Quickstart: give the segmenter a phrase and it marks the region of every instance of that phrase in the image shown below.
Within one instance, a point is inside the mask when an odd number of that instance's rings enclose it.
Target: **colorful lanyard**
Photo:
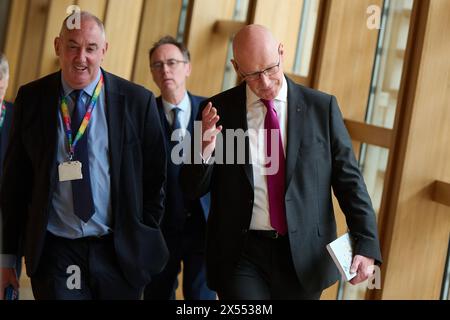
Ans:
[[[71,117],[70,119],[66,96],[63,96],[61,100],[61,110],[65,127],[65,131],[68,139],[69,149],[69,160],[72,161],[74,155],[74,151],[76,146],[78,142],[84,134],[89,122],[94,108],[96,104],[102,88],[103,84],[103,75],[101,75],[100,79],[96,87],[93,95],[91,101],[76,135],[75,139],[72,143]],[[75,100],[75,105],[77,102]]]
[[[0,132],[3,126],[4,121],[6,113],[6,105],[4,101],[2,101],[1,104],[1,109],[0,113],[1,111],[0,122]]]

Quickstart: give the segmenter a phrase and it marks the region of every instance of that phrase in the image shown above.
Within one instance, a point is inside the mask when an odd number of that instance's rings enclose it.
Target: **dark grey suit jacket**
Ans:
[[[339,278],[339,273],[326,249],[326,245],[336,238],[336,226],[332,203],[332,188],[346,217],[348,226],[352,234],[356,239],[356,254],[372,257],[381,263],[381,258],[375,216],[367,190],[355,159],[350,138],[346,129],[335,98],[330,95],[298,85],[288,79],[288,114],[285,200],[289,239],[294,266],[300,283],[307,291],[316,292],[329,286]],[[207,231],[207,267],[208,285],[211,289],[218,290],[233,268],[240,255],[251,220],[254,196],[253,175],[248,156],[246,156],[246,164],[199,164],[183,165],[181,179],[184,190],[194,198],[211,191],[211,207]],[[240,129],[247,130],[246,99],[245,83],[210,98],[202,104],[202,109],[209,100],[217,108],[223,130],[230,129]],[[249,143],[246,138],[245,148],[248,155]],[[224,134],[224,146],[228,144]],[[199,156],[194,153],[197,162]]]
[[[104,76],[109,144],[112,212],[114,220],[114,243],[118,261],[128,281],[135,287],[142,287],[150,281],[152,275],[160,272],[166,264],[168,257],[168,251],[159,227],[163,212],[164,193],[163,188],[166,176],[166,156],[163,136],[154,96],[151,92],[142,87],[108,73],[102,70]],[[47,228],[49,210],[57,179],[56,153],[57,149],[57,120],[61,90],[61,73],[57,72],[21,87],[16,98],[9,145],[6,155],[0,201],[3,214],[3,254],[18,254],[19,245],[22,241],[27,269],[27,273],[30,277],[36,272],[42,252]]]

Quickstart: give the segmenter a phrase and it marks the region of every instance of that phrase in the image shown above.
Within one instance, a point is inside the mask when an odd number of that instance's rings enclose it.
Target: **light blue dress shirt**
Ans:
[[[91,116],[86,132],[88,139],[88,151],[91,187],[94,204],[95,213],[87,223],[84,222],[75,215],[73,207],[72,185],[71,181],[56,182],[56,186],[52,199],[47,230],[58,236],[71,239],[89,236],[101,236],[112,232],[112,225],[113,221],[111,208],[110,175],[108,128],[106,117],[105,90],[103,85],[99,98]],[[68,160],[68,144],[61,112],[58,111],[58,134],[57,163],[59,164]],[[82,100],[87,104],[90,100],[100,79],[101,70],[99,69],[96,79],[84,89]],[[75,101],[69,96],[73,90],[61,76],[63,94],[66,96],[70,115],[74,109]]]
[[[105,91],[104,86],[94,109],[86,133],[88,137],[88,151],[91,187],[93,197],[95,213],[86,224],[74,214],[71,181],[59,182],[59,177],[52,199],[47,230],[58,236],[72,239],[89,236],[101,236],[112,232],[112,218],[110,188],[110,175],[108,127],[106,117]],[[68,144],[61,113],[60,106],[58,106],[57,164],[68,160]],[[94,92],[101,75],[101,70],[99,69],[96,79],[85,88],[82,98],[85,103],[89,101]],[[0,254],[0,268],[13,268],[16,264],[16,255]],[[63,93],[67,98],[69,113],[72,114],[75,103],[69,95],[73,90],[61,77]]]

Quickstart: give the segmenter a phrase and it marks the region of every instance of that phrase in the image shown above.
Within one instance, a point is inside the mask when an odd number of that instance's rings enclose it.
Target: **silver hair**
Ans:
[[[8,79],[9,77],[9,66],[8,61],[6,57],[3,53],[0,53],[0,80],[3,80],[4,78]]]

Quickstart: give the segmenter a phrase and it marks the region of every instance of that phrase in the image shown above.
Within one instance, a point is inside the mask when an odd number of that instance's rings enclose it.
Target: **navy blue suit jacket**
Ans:
[[[201,208],[205,221],[207,220],[210,206],[210,194],[208,193],[198,200],[190,200],[186,197],[184,195],[179,182],[179,177],[181,166],[173,163],[170,158],[171,150],[178,141],[171,141],[172,128],[168,122],[165,114],[161,95],[156,100],[166,143],[166,149],[168,157],[167,166],[166,196],[165,211],[161,227],[165,234],[179,231],[183,229],[186,215],[185,211],[189,203],[196,202],[198,201],[201,203],[195,207]],[[193,95],[188,93],[191,104],[191,114],[188,127],[188,132],[192,135],[194,128],[194,122],[197,117],[200,103],[206,98]]]

